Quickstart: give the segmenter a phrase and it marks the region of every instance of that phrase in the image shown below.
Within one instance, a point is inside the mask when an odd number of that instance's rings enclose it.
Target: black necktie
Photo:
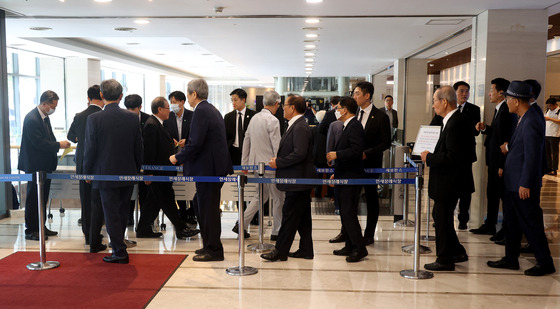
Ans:
[[[242,113],[240,112],[238,112],[238,133],[237,131],[238,137],[238,148],[241,148],[243,143],[243,130],[242,117]]]
[[[364,110],[361,110],[360,113],[360,115],[358,120],[361,124],[362,122],[363,117],[364,113]]]
[[[494,112],[493,119],[495,119],[497,114],[497,111],[499,110],[495,109]]]
[[[50,121],[50,119],[48,116],[44,118],[44,121],[46,125],[48,133],[47,131],[47,133],[48,137],[52,139],[52,135],[53,135],[52,129]]]

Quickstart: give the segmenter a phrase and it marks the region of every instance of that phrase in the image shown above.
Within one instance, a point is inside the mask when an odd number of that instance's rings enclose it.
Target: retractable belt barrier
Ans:
[[[413,168],[370,168],[364,169],[365,173],[373,173],[377,174],[388,173],[400,173],[417,172],[418,169],[415,164]],[[180,166],[154,165],[142,165],[142,169],[145,171],[171,171],[182,172],[184,167]],[[258,165],[236,165],[232,167],[236,171],[258,171]],[[334,168],[318,168],[315,170],[319,173],[334,173]],[[273,171],[277,170],[266,165],[265,170]]]
[[[0,182],[4,182],[21,181],[32,181],[33,177],[33,175],[31,174],[0,174]]]

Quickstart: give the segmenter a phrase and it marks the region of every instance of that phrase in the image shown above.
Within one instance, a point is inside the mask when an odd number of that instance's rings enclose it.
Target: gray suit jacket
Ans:
[[[277,118],[267,109],[260,110],[260,112],[253,116],[245,133],[245,139],[244,137],[241,165],[256,165],[260,162],[268,163],[272,157],[276,157],[281,139],[280,132],[280,126]]]

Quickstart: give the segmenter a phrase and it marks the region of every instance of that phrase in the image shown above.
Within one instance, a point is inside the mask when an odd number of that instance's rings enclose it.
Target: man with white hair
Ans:
[[[281,138],[280,131],[280,124],[275,115],[281,101],[280,95],[275,91],[267,91],[264,95],[263,100],[264,108],[252,118],[250,123],[246,131],[242,149],[242,157],[241,161],[242,165],[256,165],[262,162],[268,162],[271,158],[276,156]],[[263,204],[270,198],[273,203],[273,209],[274,225],[271,234],[271,240],[276,240],[282,221],[282,206],[284,203],[284,194],[271,184],[263,184]],[[244,213],[244,231],[246,231],[250,222],[258,210],[258,201],[257,197],[252,197],[248,199],[248,206]],[[265,171],[266,177],[274,178],[274,171]],[[233,229],[236,234],[240,231],[237,222]]]

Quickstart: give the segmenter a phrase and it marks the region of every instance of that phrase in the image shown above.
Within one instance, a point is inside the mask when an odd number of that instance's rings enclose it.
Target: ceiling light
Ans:
[[[309,63],[305,64],[305,67],[313,67],[313,64],[312,63]]]
[[[317,38],[318,36],[318,34],[313,33],[310,33],[306,34],[306,37],[309,38]]]
[[[28,29],[36,31],[45,31],[52,30],[52,28],[48,27],[31,27]]]
[[[140,19],[133,21],[137,24],[149,24],[150,22],[149,20],[145,19]]]
[[[305,61],[306,62],[314,62],[314,59],[310,58],[306,58]]]
[[[315,54],[311,52],[307,52],[306,51],[305,56],[315,56]]]
[[[316,48],[316,45],[312,44],[308,44],[304,46],[306,47],[304,48]]]
[[[311,24],[315,24],[320,22],[320,20],[318,19],[306,19],[306,21],[304,22]]]
[[[307,3],[319,3],[323,2],[323,0],[306,0]]]

